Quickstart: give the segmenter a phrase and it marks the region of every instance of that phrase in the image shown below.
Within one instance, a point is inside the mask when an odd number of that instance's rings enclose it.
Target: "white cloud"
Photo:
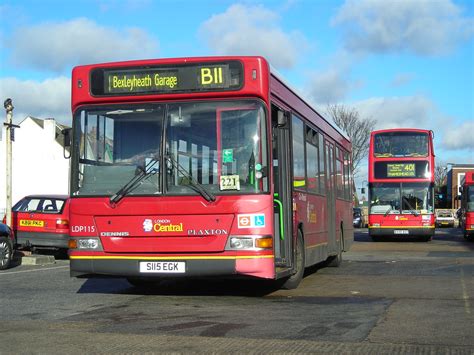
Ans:
[[[70,78],[64,77],[58,77],[56,78],[48,79],[41,82],[31,81],[22,81],[15,78],[4,78],[0,79],[0,97],[5,98],[12,98],[14,107],[13,116],[14,122],[18,123],[28,116],[40,118],[54,118],[59,122],[67,125],[71,125],[71,110],[70,106],[71,98],[71,83]]]
[[[419,96],[396,97],[384,98],[382,97],[372,98],[350,104],[356,108],[362,118],[374,118],[378,120],[375,129],[400,128],[414,128],[429,129],[434,132],[435,152],[439,160],[460,163],[474,163],[474,121],[466,121],[462,123],[456,124],[456,120],[452,117],[448,117],[441,112],[431,100],[423,96]]]
[[[310,96],[316,103],[323,104],[327,104],[340,101],[346,98],[351,88],[351,84],[349,80],[347,80],[347,74],[342,70],[332,68],[323,72],[314,73],[309,81],[307,90]]]
[[[230,6],[224,13],[214,15],[203,24],[200,29],[200,34],[216,54],[221,55],[263,55],[277,68],[290,68],[294,66],[301,54],[307,48],[307,42],[303,35],[295,30],[287,34],[278,27],[279,16],[274,12],[262,6],[248,6],[238,4]]]
[[[351,72],[356,62],[360,60],[360,56],[355,55],[343,50],[339,50],[323,60],[327,67],[326,69],[312,72],[307,75],[306,90],[310,98],[319,104],[325,105],[342,101],[348,97],[351,91],[362,87],[364,84],[362,80],[353,80],[351,77]]]
[[[448,0],[347,0],[332,20],[332,24],[336,26],[341,25],[344,31],[346,47],[356,51],[381,53],[388,52],[408,51],[421,55],[436,55],[448,53],[454,49],[459,43],[469,39],[474,35],[473,18],[462,17],[460,8]]]
[[[445,131],[442,142],[444,148],[448,150],[459,150],[466,149],[471,151],[471,155],[474,150],[474,121],[466,121],[460,124],[456,125],[457,124],[451,125],[449,129]],[[471,156],[471,162],[474,157]]]
[[[140,28],[130,28],[120,31],[100,25],[86,18],[79,18],[68,21],[52,23],[46,23],[18,29],[12,36],[10,62],[14,65],[58,72],[69,70],[73,65],[118,60],[126,60],[150,57],[158,54],[158,42]]]
[[[412,73],[400,73],[395,76],[390,84],[391,86],[395,87],[399,87],[407,85],[411,83],[416,76]]]
[[[400,128],[404,127],[409,128],[436,129],[436,124],[435,119],[441,119],[441,115],[438,112],[433,102],[424,96],[408,96],[406,97],[378,97],[360,101],[354,104],[362,117],[373,118],[377,119],[377,129]]]

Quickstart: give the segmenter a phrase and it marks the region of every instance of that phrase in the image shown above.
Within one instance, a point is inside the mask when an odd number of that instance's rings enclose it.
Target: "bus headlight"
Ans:
[[[69,241],[69,249],[84,250],[102,251],[103,249],[101,245],[100,240],[97,238],[71,238]]]
[[[230,236],[227,243],[225,250],[252,250],[273,249],[273,239],[271,236],[249,235],[244,236]]]
[[[229,244],[231,249],[250,249],[254,247],[253,239],[252,238],[232,237],[230,238],[230,242]]]

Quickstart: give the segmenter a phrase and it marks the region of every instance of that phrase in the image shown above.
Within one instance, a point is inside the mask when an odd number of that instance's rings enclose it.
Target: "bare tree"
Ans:
[[[350,108],[340,104],[329,104],[327,110],[328,112],[337,126],[348,135],[352,143],[352,163],[353,175],[356,175],[361,162],[368,156],[370,132],[372,131],[377,121],[376,119],[370,118],[361,118],[358,111],[354,108]]]
[[[447,184],[447,167],[441,163],[442,164],[436,164],[434,172],[435,186],[437,187],[441,187]]]

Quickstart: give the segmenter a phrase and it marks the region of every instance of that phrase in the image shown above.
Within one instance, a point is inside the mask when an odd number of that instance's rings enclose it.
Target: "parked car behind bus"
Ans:
[[[38,247],[43,248],[68,249],[69,231],[69,222],[68,218],[69,212],[69,201],[67,195],[31,195],[25,197],[15,204],[12,209],[12,228],[15,234],[18,245],[24,247]]]
[[[436,217],[435,224],[436,222],[436,227],[454,227],[455,223],[455,217],[453,212],[449,210],[437,210],[436,213]]]
[[[356,228],[362,228],[366,225],[364,216],[361,208],[359,208],[355,207],[354,209],[353,207],[353,226]]]

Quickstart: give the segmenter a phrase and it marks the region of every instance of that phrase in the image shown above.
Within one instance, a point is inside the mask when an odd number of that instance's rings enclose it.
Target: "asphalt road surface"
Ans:
[[[124,279],[77,279],[69,277],[68,260],[63,258],[50,265],[17,265],[7,271],[0,271],[0,354],[35,353],[147,353],[279,353],[438,354],[474,354],[474,243],[465,241],[458,229],[440,229],[432,242],[387,240],[373,243],[367,235],[367,230],[361,229],[356,233],[355,242],[350,252],[344,254],[344,262],[340,268],[318,267],[310,269],[297,290],[279,290],[271,285],[253,281],[203,280],[166,282],[153,289],[144,290],[131,287]]]

